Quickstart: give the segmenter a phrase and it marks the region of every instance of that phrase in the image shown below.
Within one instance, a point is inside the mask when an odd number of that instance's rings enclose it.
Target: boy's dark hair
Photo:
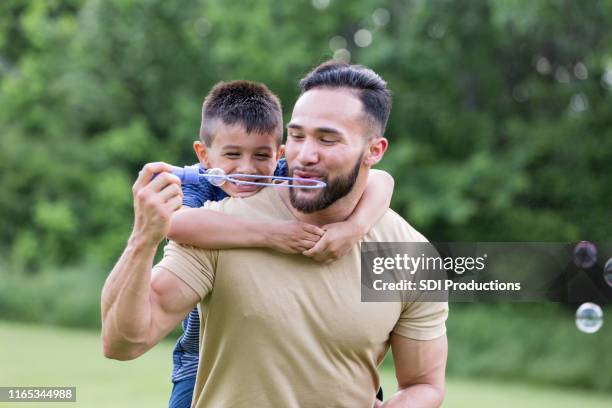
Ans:
[[[373,130],[382,136],[386,127],[391,108],[391,95],[384,80],[372,70],[360,65],[350,65],[345,62],[337,60],[330,60],[316,67],[298,83],[302,94],[314,88],[345,88],[353,91],[361,101],[366,115],[371,123],[375,126]]]
[[[240,81],[220,82],[215,85],[205,99],[203,105],[200,132],[200,140],[210,147],[215,135],[216,125],[219,121],[227,125],[242,124],[247,133],[278,133],[278,146],[282,143],[283,130],[282,121],[282,110],[279,98],[263,84],[249,81],[239,80]]]

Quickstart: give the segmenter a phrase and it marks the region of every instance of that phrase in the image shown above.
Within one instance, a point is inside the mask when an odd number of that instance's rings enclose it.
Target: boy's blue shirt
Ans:
[[[173,360],[172,381],[177,382],[192,377],[196,376],[199,358],[199,342],[200,322],[198,310],[194,308],[183,321],[182,325],[184,332],[178,340],[173,351]],[[200,207],[207,201],[216,201],[224,199],[228,196],[222,189],[211,184],[203,177],[199,184],[185,185],[182,186],[183,194],[183,205],[194,208]],[[282,176],[286,177],[288,173],[285,159],[283,157],[278,163],[274,173],[275,176]],[[200,166],[200,173],[204,173],[205,169]]]

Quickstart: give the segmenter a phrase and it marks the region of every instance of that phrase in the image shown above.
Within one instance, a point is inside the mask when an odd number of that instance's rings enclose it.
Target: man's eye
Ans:
[[[290,134],[289,136],[292,138],[296,140],[300,140],[304,138],[304,136],[303,135],[295,134]]]
[[[325,144],[333,144],[337,141],[333,139],[321,139],[321,142]]]

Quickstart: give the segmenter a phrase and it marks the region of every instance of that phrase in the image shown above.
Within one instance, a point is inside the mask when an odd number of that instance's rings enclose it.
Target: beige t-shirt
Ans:
[[[388,350],[391,332],[416,340],[434,339],[444,334],[448,308],[447,303],[361,303],[360,253],[358,244],[347,256],[326,266],[300,254],[289,255],[262,248],[219,250],[207,250],[169,242],[165,249],[164,258],[156,267],[171,271],[199,294],[206,324],[201,335],[201,350],[193,403],[196,408],[217,407],[372,407],[379,384],[377,368]],[[250,198],[228,198],[222,201],[205,203],[206,208],[261,220],[294,220],[293,216],[274,188],[266,188]],[[394,242],[426,241],[424,237],[390,209],[363,240],[365,241]]]

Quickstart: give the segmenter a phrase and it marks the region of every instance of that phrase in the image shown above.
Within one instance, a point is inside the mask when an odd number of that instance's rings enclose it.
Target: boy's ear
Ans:
[[[210,168],[209,164],[208,153],[206,145],[202,142],[198,140],[193,142],[193,147],[195,152],[201,165],[205,167],[206,168]]]
[[[369,141],[363,161],[363,164],[369,167],[371,167],[378,163],[382,158],[388,146],[388,140],[383,137],[376,137]]]
[[[277,161],[281,159],[284,156],[285,152],[285,145],[280,145],[277,151],[275,160]]]

